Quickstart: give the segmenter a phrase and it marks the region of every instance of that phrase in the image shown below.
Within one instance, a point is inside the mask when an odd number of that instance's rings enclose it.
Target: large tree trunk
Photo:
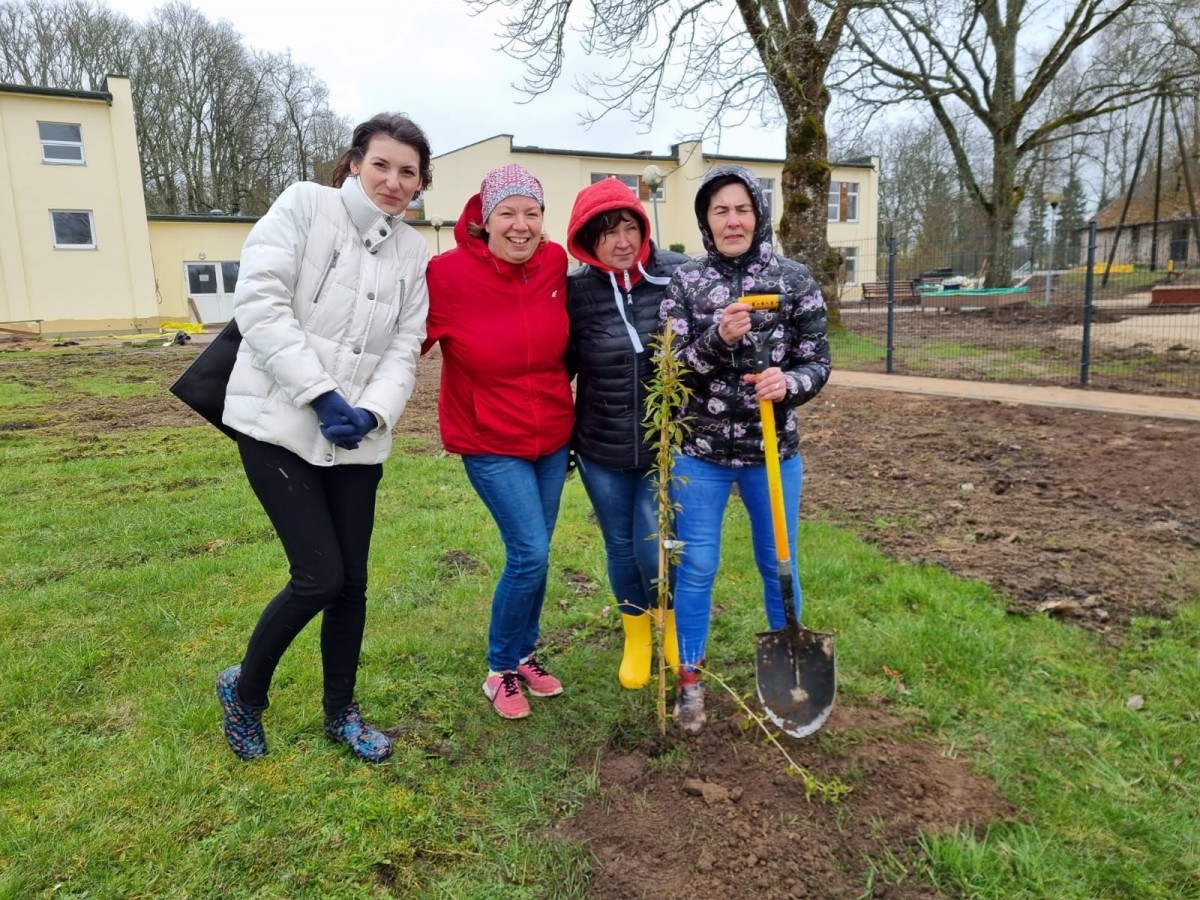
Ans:
[[[828,92],[819,79],[808,85],[807,96],[815,99],[811,103],[795,98],[782,106],[788,112],[785,153],[782,175],[782,195],[785,199],[778,234],[784,255],[807,265],[821,286],[829,312],[830,327],[840,327],[840,313],[837,303],[837,277],[838,257],[830,249],[827,238],[827,208],[831,169],[827,160],[828,146],[825,117],[829,102]]]
[[[1012,285],[1014,224],[1017,210],[1023,197],[1023,192],[1018,192],[1015,182],[1017,155],[1015,141],[1011,135],[998,135],[994,143],[992,184],[991,195],[993,208],[988,211],[988,239],[990,251],[989,265],[985,281],[985,287],[1008,287]]]

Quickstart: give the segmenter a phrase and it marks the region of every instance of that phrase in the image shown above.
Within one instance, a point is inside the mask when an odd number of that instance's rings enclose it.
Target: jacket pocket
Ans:
[[[327,262],[311,299],[311,311],[304,324],[306,331],[315,319],[320,308],[319,303],[327,283],[338,261],[340,254],[340,250],[334,248]]]
[[[314,306],[318,303],[332,270],[336,267],[341,251],[336,249],[332,251],[331,256],[324,270],[313,296],[312,302]]]

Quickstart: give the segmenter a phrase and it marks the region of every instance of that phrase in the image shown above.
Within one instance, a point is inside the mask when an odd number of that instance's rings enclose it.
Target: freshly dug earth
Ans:
[[[1118,643],[1131,616],[1170,616],[1176,605],[1200,594],[1200,547],[1195,510],[1200,509],[1200,480],[1193,474],[1200,424],[904,394],[872,389],[829,387],[803,410],[804,516],[843,524],[897,559],[931,562],[992,585],[1016,615],[1056,615]],[[973,774],[968,753],[951,754],[880,705],[838,708],[820,733],[803,741],[783,740],[788,755],[823,781],[839,778],[855,789],[836,806],[805,796],[803,779],[787,775],[781,756],[724,696],[710,691],[710,727],[701,735],[629,747],[616,738],[599,760],[599,796],[556,829],[562,839],[586,842],[594,856],[589,896],[602,900],[648,897],[745,898],[927,898],[941,896],[922,880],[918,835],[976,828],[1014,816],[989,782]],[[187,346],[121,351],[140,360],[146,377],[161,381],[163,395],[97,403],[83,398],[56,406],[53,420],[18,426],[68,428],[88,437],[113,429],[175,424],[187,413],[164,390],[198,350]],[[421,363],[417,391],[401,427],[415,452],[437,451],[436,399],[439,358],[435,353]],[[80,356],[113,352],[84,347],[65,354],[40,354],[38,365],[0,353],[0,376],[34,388],[80,370]],[[30,349],[28,344],[7,343],[0,350]],[[682,745],[688,753],[664,755]],[[590,750],[580,765],[594,764]]]
[[[1200,479],[1194,478],[1194,448],[1200,446],[1200,424],[830,386],[803,410],[804,515],[846,525],[896,559],[931,562],[992,585],[1015,614],[1055,615],[1120,642],[1131,615],[1169,616],[1177,604],[1200,594],[1200,543],[1194,511],[1200,508]],[[710,691],[710,727],[696,739],[678,737],[629,749],[616,741],[599,760],[599,797],[558,827],[563,838],[587,842],[595,857],[589,897],[606,900],[646,897],[745,898],[931,898],[940,894],[920,879],[919,835],[975,828],[1014,816],[991,783],[973,774],[968,754],[952,755],[884,708],[838,706],[822,731],[810,739],[782,741],[792,759],[824,781],[839,777],[855,789],[835,806],[805,797],[803,780],[787,775],[782,757],[719,691]],[[425,361],[407,421],[408,434],[432,432],[427,443],[436,448],[436,357]],[[688,749],[685,768],[655,763],[676,741]],[[889,854],[907,869],[879,872]]]
[[[828,388],[803,410],[803,448],[805,461],[804,516],[842,522],[895,558],[938,563],[957,573],[990,583],[1016,613],[1049,612],[1102,632],[1106,640],[1119,641],[1131,615],[1168,616],[1180,602],[1200,596],[1200,538],[1195,510],[1200,509],[1200,481],[1194,474],[1195,447],[1200,446],[1200,424],[1181,421],[837,387]]]

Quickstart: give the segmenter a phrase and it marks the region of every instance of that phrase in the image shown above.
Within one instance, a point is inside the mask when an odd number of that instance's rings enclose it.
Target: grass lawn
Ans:
[[[401,445],[387,465],[373,547],[371,601],[358,695],[369,720],[402,729],[393,759],[374,768],[354,761],[322,736],[317,628],[302,633],[279,668],[266,721],[271,754],[250,765],[233,758],[221,736],[212,679],[238,658],[259,612],[286,574],[283,553],[243,477],[233,444],[211,428],[112,429],[96,437],[53,426],[62,394],[0,384],[0,843],[0,898],[583,897],[590,865],[587,848],[551,840],[546,828],[596,795],[595,759],[614,739],[655,733],[654,694],[618,690],[619,624],[607,605],[602,544],[577,478],[567,483],[543,624],[548,657],[572,690],[521,724],[506,723],[490,712],[480,690],[490,593],[503,556],[494,528],[453,457],[409,454]],[[953,754],[965,747],[1021,815],[980,838],[963,835],[926,839],[926,877],[949,896],[996,898],[1200,898],[1200,603],[1171,621],[1139,620],[1120,650],[1056,621],[1009,617],[988,589],[936,569],[893,563],[843,529],[806,521],[801,540],[808,624],[838,633],[841,704],[896,690],[884,667],[905,673],[895,706]],[[722,646],[751,648],[762,623],[742,515],[731,516],[719,592],[740,598],[717,625]],[[98,405],[163,388],[122,376],[118,369],[76,373]],[[738,670],[737,688],[752,692],[752,674]]]

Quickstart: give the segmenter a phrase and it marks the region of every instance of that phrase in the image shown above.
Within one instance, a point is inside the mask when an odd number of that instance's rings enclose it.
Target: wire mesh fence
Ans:
[[[839,248],[848,262],[839,304],[844,331],[834,335],[834,365],[845,369],[973,380],[1088,387],[1143,393],[1200,396],[1200,276],[1189,276],[1185,262],[1167,268],[1128,264],[1112,267],[1104,277],[1104,260],[1096,261],[1094,232],[1088,237],[1087,264],[1067,268],[1041,267],[1029,260],[1017,268],[1011,288],[985,288],[983,275],[987,259],[982,240],[923,247],[901,254],[892,243]]]

